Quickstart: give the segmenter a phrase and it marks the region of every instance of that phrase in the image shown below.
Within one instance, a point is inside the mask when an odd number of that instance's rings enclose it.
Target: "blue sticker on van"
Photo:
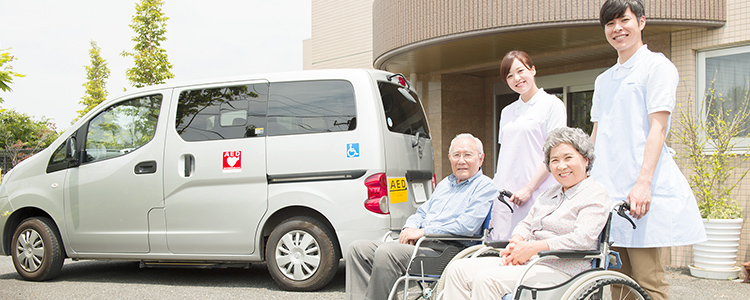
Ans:
[[[360,156],[359,149],[359,143],[348,143],[346,149],[347,147],[347,151],[346,154],[347,158],[355,158]]]

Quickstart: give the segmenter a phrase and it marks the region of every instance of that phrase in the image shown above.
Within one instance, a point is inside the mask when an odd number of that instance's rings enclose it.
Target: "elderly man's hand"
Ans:
[[[418,239],[425,235],[424,229],[420,229],[412,228],[407,227],[402,230],[399,236],[399,242],[403,244],[409,244],[414,245]]]

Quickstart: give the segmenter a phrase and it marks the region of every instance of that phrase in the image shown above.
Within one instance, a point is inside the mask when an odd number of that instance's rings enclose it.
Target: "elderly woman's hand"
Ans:
[[[532,256],[537,255],[539,251],[550,249],[545,241],[520,241],[513,243],[506,248],[508,251],[507,255],[504,256],[504,260],[506,265],[521,265],[526,263]]]

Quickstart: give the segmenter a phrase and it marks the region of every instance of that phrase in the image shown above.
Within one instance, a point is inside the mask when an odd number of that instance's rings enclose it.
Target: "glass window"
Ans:
[[[593,123],[589,120],[591,119],[590,115],[593,97],[593,90],[586,91],[571,92],[567,94],[567,102],[568,126],[570,127],[581,128],[585,133],[591,134],[593,127]]]
[[[85,162],[98,161],[126,154],[135,150],[149,142],[155,134],[161,103],[162,95],[152,95],[121,102],[108,108],[89,121],[85,146],[86,155]]]
[[[713,98],[714,101],[702,101],[704,106],[701,110],[711,114],[723,114],[726,122],[735,117],[737,113],[747,112],[747,106],[750,101],[748,92],[750,87],[750,45],[732,48],[708,51],[698,53],[699,76],[698,81],[698,95],[704,95],[707,100]],[[748,147],[748,136],[750,132],[750,123],[746,122],[744,131],[739,134],[744,138],[736,145],[742,147]]]
[[[398,85],[387,82],[379,82],[379,88],[381,95],[381,99],[385,113],[386,123],[390,131],[404,134],[415,135],[419,132],[426,134],[429,138],[429,132],[425,115],[418,97],[416,94]],[[411,98],[405,96],[403,93],[409,93]]]
[[[326,81],[311,81],[271,83],[271,92],[268,103],[268,136],[296,134],[348,131],[356,129],[356,105],[353,87],[350,82],[341,80],[330,80]]]
[[[176,130],[184,141],[200,141],[230,139],[265,136],[268,84],[255,84],[184,91],[180,93],[176,121]]]

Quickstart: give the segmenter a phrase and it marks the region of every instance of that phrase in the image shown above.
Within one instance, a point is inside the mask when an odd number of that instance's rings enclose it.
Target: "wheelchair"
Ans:
[[[646,292],[631,278],[621,273],[609,270],[621,267],[618,253],[610,250],[612,244],[609,240],[609,234],[613,213],[628,220],[635,230],[635,224],[626,213],[629,208],[629,203],[622,201],[613,204],[609,213],[609,217],[599,237],[598,250],[582,251],[572,250],[540,251],[538,257],[528,262],[521,277],[517,279],[513,294],[506,294],[501,300],[520,300],[524,299],[543,300],[573,299],[577,300],[596,299],[650,299]],[[394,284],[389,299],[395,299],[398,285],[403,282],[403,299],[416,296],[416,299],[440,299],[443,283],[441,279],[442,272],[448,264],[425,262],[426,258],[421,258],[421,262],[415,251],[409,266],[409,271]],[[541,262],[555,259],[593,259],[591,269],[582,272],[562,283],[547,287],[536,287],[524,285],[523,280],[528,271],[535,265]],[[506,246],[507,242],[498,241],[494,242],[487,241],[486,238],[479,238],[482,243],[458,251],[448,263],[460,259],[468,259],[485,256],[499,256],[499,252]],[[415,292],[409,290],[409,281],[415,281],[421,291]],[[439,240],[447,237],[426,237],[425,240]],[[462,237],[449,237],[448,240],[456,241]],[[439,271],[431,268],[443,267]],[[415,261],[419,262],[417,266],[413,267]],[[613,294],[613,290],[620,291]]]
[[[490,223],[493,203],[483,223],[483,228],[482,235],[476,236],[459,236],[444,234],[429,234],[424,236],[417,241],[405,274],[396,280],[392,288],[388,299],[396,299],[398,286],[404,284],[403,300],[415,295],[419,298],[430,299],[434,299],[432,292],[440,282],[439,280],[444,270],[449,263],[458,258],[462,258],[474,251],[467,251],[483,245],[492,245],[496,247],[500,246],[504,247],[508,243],[500,244],[487,242],[487,238],[491,230]],[[418,255],[418,248],[425,242],[441,242],[448,245],[439,256],[426,256]],[[501,190],[498,196],[498,201],[508,207],[512,213],[514,208],[504,199],[512,197],[512,193],[506,190]],[[415,282],[420,291],[418,292],[409,292],[410,282]]]

